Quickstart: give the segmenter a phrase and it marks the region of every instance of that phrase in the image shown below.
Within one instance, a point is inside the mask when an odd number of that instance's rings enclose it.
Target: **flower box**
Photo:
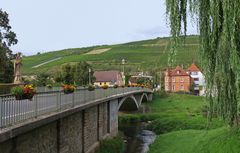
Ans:
[[[102,89],[108,89],[108,84],[107,86],[106,84],[102,86]]]
[[[15,95],[16,100],[22,100],[27,99],[32,100],[33,96],[37,93],[36,92],[32,85],[24,85],[26,86],[21,87],[23,86],[18,86],[11,89],[11,93],[14,95]]]
[[[63,88],[64,94],[70,94],[74,92],[76,88],[74,87],[76,86],[65,84],[67,85],[63,85]]]

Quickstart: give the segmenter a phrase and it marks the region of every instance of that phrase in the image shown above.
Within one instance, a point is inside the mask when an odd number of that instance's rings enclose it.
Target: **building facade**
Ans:
[[[178,66],[174,69],[168,69],[163,73],[165,73],[164,76],[165,91],[170,92],[190,92],[190,88],[192,80],[189,74],[179,66]]]
[[[203,74],[199,68],[198,68],[196,64],[192,63],[194,64],[191,64],[189,68],[188,67],[187,72],[191,77],[194,81],[194,92],[196,95],[200,95],[201,96],[205,94],[205,78]]]
[[[117,85],[119,86],[124,85],[123,79],[122,75],[120,71],[95,71],[94,74],[95,80],[94,85],[96,86],[100,86],[107,85],[111,87],[112,86]]]

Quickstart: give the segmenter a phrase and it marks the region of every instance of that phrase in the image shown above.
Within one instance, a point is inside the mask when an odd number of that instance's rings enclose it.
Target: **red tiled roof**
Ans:
[[[188,69],[186,70],[192,72],[197,72],[201,70],[193,63],[192,63]]]
[[[184,70],[179,66],[175,67],[177,68],[170,70],[169,68],[167,71],[169,76],[189,76],[189,74],[187,74],[185,70]]]
[[[96,82],[115,82],[120,79],[122,79],[118,77],[120,76],[121,78],[121,73],[118,71],[98,71],[94,72],[94,77],[96,78]]]

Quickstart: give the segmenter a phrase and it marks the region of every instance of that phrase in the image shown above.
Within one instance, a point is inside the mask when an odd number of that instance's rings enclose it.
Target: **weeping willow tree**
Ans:
[[[175,54],[177,44],[178,45],[180,36],[186,35],[188,16],[197,23],[200,36],[200,54],[202,67],[206,78],[207,97],[210,103],[210,110],[209,117],[212,118],[213,113],[216,113],[231,125],[231,126],[238,125],[239,115],[240,93],[240,8],[240,0],[166,0],[167,13],[171,29],[172,41],[172,54]]]

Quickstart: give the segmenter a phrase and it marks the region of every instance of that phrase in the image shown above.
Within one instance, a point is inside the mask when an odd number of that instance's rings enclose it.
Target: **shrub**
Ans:
[[[88,87],[88,91],[94,91],[95,90],[95,86],[93,85],[89,85]]]
[[[12,94],[16,96],[22,96],[24,93],[23,88],[19,86],[15,86],[17,87],[13,87],[11,90],[11,94]]]

